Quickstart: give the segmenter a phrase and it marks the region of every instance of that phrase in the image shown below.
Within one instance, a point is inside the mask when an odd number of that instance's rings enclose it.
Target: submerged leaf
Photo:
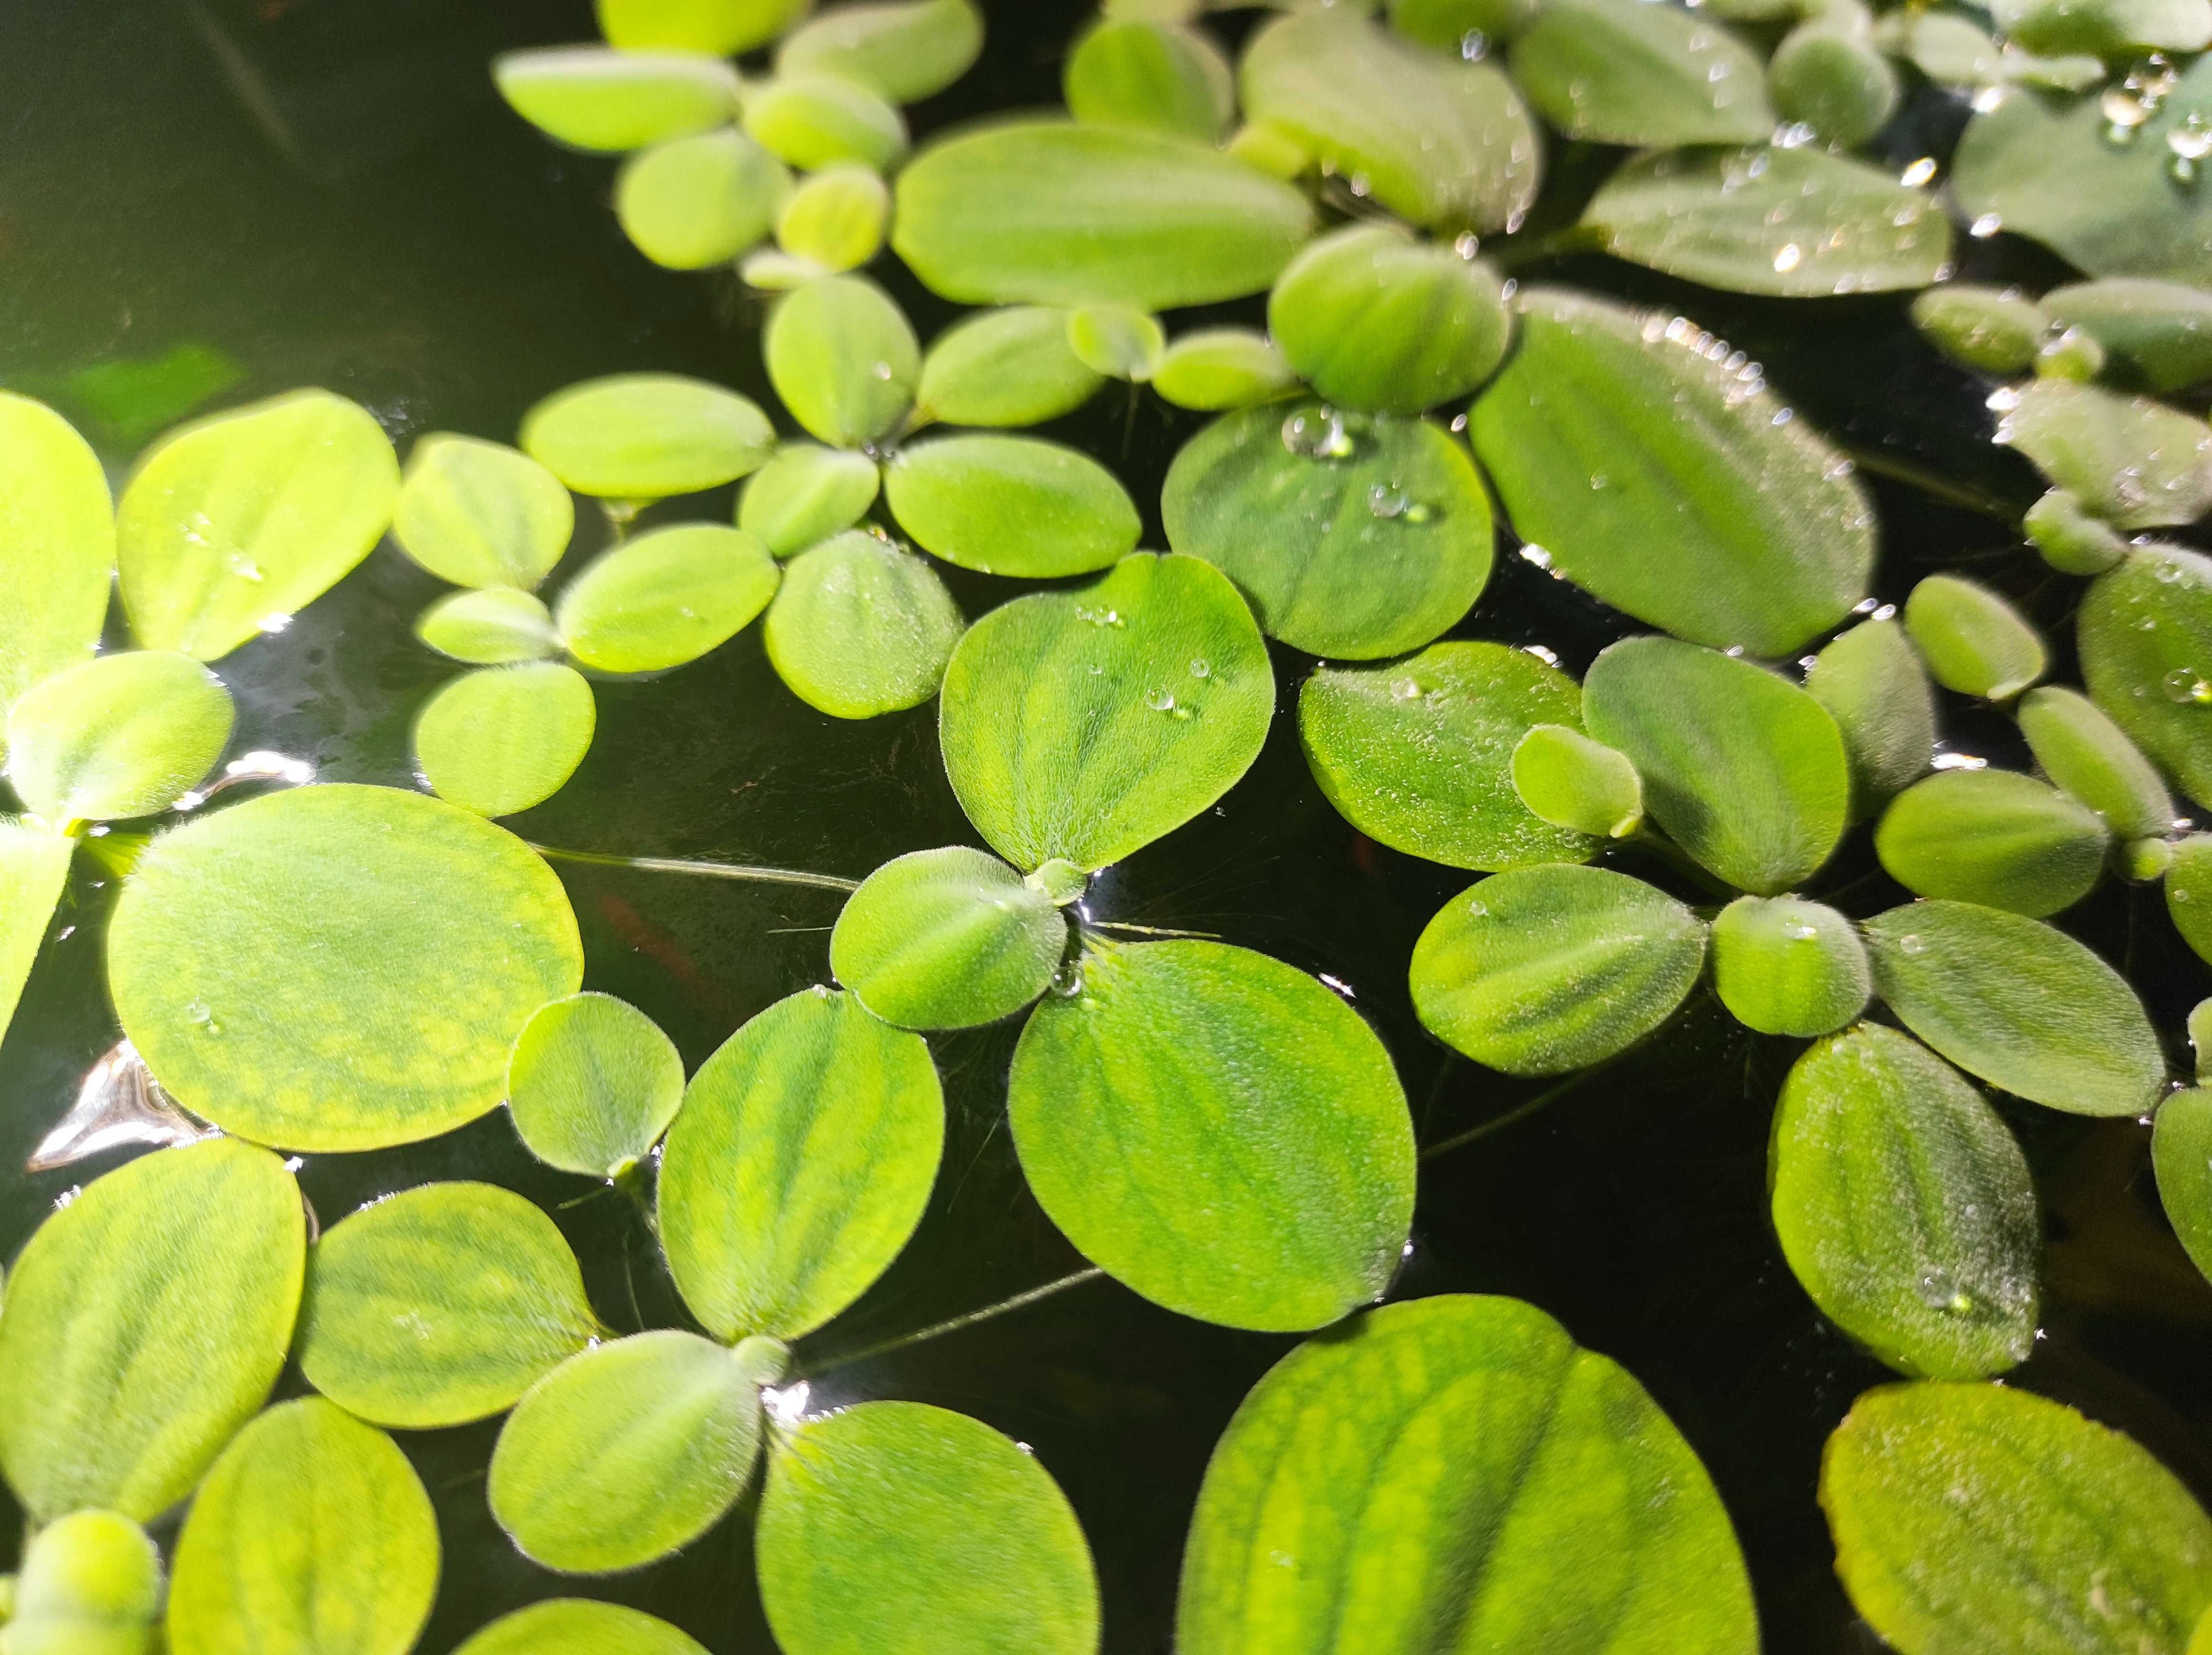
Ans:
[[[896,305],[879,288],[860,277],[835,276],[808,283],[778,302],[763,334],[763,354],[771,381],[790,413],[809,433],[842,448],[860,448],[893,433],[912,402],[920,372],[920,347],[911,326]]]
[[[434,792],[450,803],[483,816],[498,818],[532,808],[556,794],[573,775],[590,748],[596,726],[597,706],[589,683],[572,668],[556,663],[537,662],[475,670],[446,684],[423,705],[413,728],[412,743],[417,770]]]
[[[107,940],[108,984],[124,1029],[162,1086],[192,1112],[256,1141],[306,1151],[362,1149],[438,1136],[495,1107],[503,1094],[509,1046],[538,1007],[579,987],[583,960],[574,919],[557,877],[517,840],[470,813],[415,792],[330,784],[270,794],[197,820],[149,845],[117,903]]]
[[[1863,816],[1928,771],[1933,758],[1936,731],[1933,688],[1926,669],[1901,627],[1892,619],[1868,619],[1847,630],[1820,650],[1806,675],[1804,688],[1832,718],[1843,739],[1850,769],[1853,815]]]
[[[1759,1033],[1803,1038],[1831,1034],[1854,1021],[1866,1007],[1872,992],[1871,970],[1864,946],[1849,920],[1830,906],[1799,898],[1743,896],[1723,909],[1713,923],[1712,942],[1715,992],[1732,1015]]]
[[[806,704],[834,717],[860,719],[919,705],[936,694],[965,622],[956,603],[930,562],[867,532],[854,531],[836,536],[791,561],[764,622],[763,642],[769,658],[787,686]]]
[[[981,427],[1015,427],[1039,424],[1072,412],[1091,399],[1104,383],[1104,377],[1078,357],[1068,341],[1067,312],[1050,306],[1023,306],[982,312],[950,326],[933,341],[923,360],[916,397],[916,415],[927,419]]]
[[[979,57],[984,40],[984,17],[974,0],[863,0],[832,6],[787,34],[778,47],[775,67],[781,75],[816,74],[837,76],[864,84],[896,104],[916,103],[951,87]]]
[[[2055,484],[2071,492],[2086,509],[2124,530],[2191,523],[2212,508],[2212,428],[2203,421],[2148,398],[2127,396],[2072,380],[2043,376],[2020,388],[2017,403],[2000,421],[1996,440],[2021,450]]]
[[[1382,1292],[1397,1267],[1412,1215],[1416,1155],[1407,1106],[1387,1051],[1359,1016],[1320,982],[1269,956],[1207,941],[1114,943],[1093,939],[1085,949],[1079,990],[1044,1000],[1024,1027],[1007,1084],[1009,1121],[1027,1181],[1045,1212],[1086,1256],[1139,1294],[1180,1313],[1232,1326],[1283,1331],[1323,1326]]]
[[[1640,147],[1763,142],[1777,124],[1759,58],[1734,33],[1664,0],[1547,0],[1534,21],[1514,42],[1510,62],[1515,79],[1547,121],[1569,138]]]
[[[1077,450],[1033,438],[988,433],[938,437],[902,448],[885,468],[884,499],[900,526],[926,549],[956,565],[981,572],[1036,579],[1076,574],[1107,567],[1135,548],[1141,526],[1135,506],[1113,473]]]
[[[96,455],[65,421],[42,403],[0,391],[0,611],[9,621],[0,631],[0,712],[37,682],[89,658],[101,633],[116,557],[116,532],[106,476]]]
[[[669,670],[697,659],[728,640],[761,613],[777,589],[781,572],[767,548],[740,529],[709,524],[681,524],[652,530],[600,555],[568,585],[556,609],[556,625],[571,655],[583,665],[604,672],[635,673]]]
[[[759,242],[776,222],[780,205],[791,185],[783,166],[762,146],[735,130],[725,129],[667,140],[629,157],[617,177],[614,200],[617,218],[632,243],[655,264],[675,270],[702,270],[730,262]]]
[[[17,796],[30,810],[56,825],[151,815],[169,809],[213,768],[229,741],[235,716],[231,697],[219,679],[190,654],[151,650],[123,652],[95,658],[43,681],[15,700],[6,717],[6,774]]]
[[[892,1024],[919,1029],[960,1028],[994,1022],[1029,1005],[1049,987],[1068,941],[1068,925],[1052,899],[996,857],[968,846],[910,852],[878,868],[846,902],[830,940],[832,970],[867,1009]]]
[[[574,506],[567,488],[539,463],[503,444],[447,433],[430,433],[415,441],[392,515],[392,537],[412,560],[440,578],[465,587],[534,589],[560,561],[574,530]]]
[[[495,58],[491,70],[501,94],[516,112],[550,136],[576,148],[601,151],[629,150],[726,125],[736,114],[740,82],[729,64],[689,53],[611,51],[597,46],[567,46],[512,52]]]
[[[864,454],[794,441],[782,446],[773,458],[749,478],[739,495],[737,525],[762,543],[776,558],[790,558],[858,524],[874,502],[880,486],[880,473],[874,461]]]
[[[708,1655],[702,1646],[670,1623],[623,1605],[577,1598],[554,1598],[532,1603],[485,1626],[459,1647],[455,1655]]]
[[[1876,828],[1874,846],[1885,870],[1905,888],[1920,896],[1955,899],[2039,918],[2059,912],[2085,897],[2101,877],[2110,839],[2105,822],[2093,809],[2031,777],[2006,770],[1942,771],[1908,788],[1891,803]]]
[[[519,1136],[537,1158],[568,1171],[599,1178],[615,1178],[647,1155],[679,1109],[685,1084],[683,1063],[672,1042],[644,1012],[609,995],[587,991],[550,1001],[532,1015],[517,1038],[507,1070],[507,1101]]]
[[[2188,796],[2200,803],[2212,803],[2212,558],[2179,547],[2155,545],[2132,549],[2120,566],[2091,583],[2077,616],[2077,640],[2082,678],[2095,702]]]
[[[1218,138],[1236,114],[1234,72],[1218,47],[1200,30],[1172,22],[1139,19],[1107,20],[1085,34],[1069,54],[1063,73],[1064,98],[1071,114],[1080,123],[1152,130],[1209,143]]]
[[[764,464],[776,447],[773,427],[756,404],[735,392],[698,379],[668,374],[627,374],[580,382],[544,398],[524,415],[520,446],[570,488],[582,494],[616,500],[648,500],[711,488],[747,475]]]
[[[561,643],[551,614],[534,594],[510,587],[496,586],[454,592],[427,609],[416,622],[415,634],[425,645],[450,658],[474,664],[502,665],[541,659],[560,652]]]

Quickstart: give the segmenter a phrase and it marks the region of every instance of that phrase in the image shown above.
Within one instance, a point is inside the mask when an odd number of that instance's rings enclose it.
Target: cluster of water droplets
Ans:
[[[2106,88],[2100,100],[2100,112],[2105,118],[2104,137],[2117,147],[2134,144],[2142,129],[2159,113],[2179,82],[2175,66],[2163,54],[2152,54],[2132,66],[2118,82]],[[2212,155],[2212,117],[2191,108],[2166,130],[2166,170],[2176,181],[2192,185],[2198,180],[2201,163]]]

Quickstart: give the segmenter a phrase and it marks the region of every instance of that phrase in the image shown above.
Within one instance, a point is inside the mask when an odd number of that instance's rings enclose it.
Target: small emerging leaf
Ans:
[[[1916,585],[1903,610],[1905,627],[1935,681],[1959,693],[2000,701],[2013,698],[2040,677],[2048,666],[2047,654],[2040,637],[2030,623],[1999,594],[1976,583],[1950,575],[1931,575]]]
[[[647,1015],[613,996],[587,991],[550,1001],[534,1014],[518,1035],[507,1070],[507,1102],[518,1134],[538,1160],[585,1176],[612,1179],[645,1156],[672,1119],[682,1102],[685,1080],[682,1060],[672,1041]]]
[[[9,1655],[157,1655],[164,1592],[161,1558],[151,1538],[131,1519],[112,1512],[80,1510],[26,1536],[19,1573],[0,1588],[0,1601],[8,1601],[3,1641]]]
[[[2079,497],[2064,488],[2052,488],[2039,497],[2023,518],[2023,532],[2049,565],[2063,572],[2092,578],[2116,567],[2129,555],[2130,543],[2113,526],[2089,512]]]
[[[822,270],[838,272],[856,269],[872,261],[882,247],[891,206],[888,187],[876,171],[855,163],[836,163],[813,173],[793,191],[776,219],[777,239],[783,251]]]
[[[1085,365],[1103,376],[1138,383],[1150,380],[1165,351],[1165,336],[1158,320],[1145,312],[1115,306],[1090,306],[1070,312],[1067,321],[1069,347]]]
[[[737,526],[762,543],[778,559],[788,559],[858,524],[874,502],[880,486],[880,473],[873,460],[860,453],[796,442],[785,444],[772,459],[748,479],[738,499]]]
[[[1963,282],[1947,282],[1927,289],[1915,299],[1910,311],[1915,326],[1943,354],[1963,366],[1991,374],[2015,375],[2030,369],[2053,319],[2039,304],[2012,288],[1998,288]]]
[[[1850,922],[1830,906],[1799,898],[1743,896],[1724,907],[1713,923],[1712,943],[1715,991],[1732,1015],[1759,1033],[1803,1038],[1831,1034],[1856,1019],[1872,996],[1871,970],[1864,947]]]
[[[1200,330],[1179,336],[1169,343],[1152,377],[1152,388],[1164,399],[1178,406],[1201,411],[1223,411],[1273,399],[1297,388],[1297,377],[1277,347],[1263,335],[1243,329],[1224,328]]]
[[[1003,861],[981,851],[959,846],[913,852],[879,867],[848,900],[830,937],[832,970],[867,1009],[892,1024],[919,1029],[961,1028],[997,1021],[1033,1002],[1049,987],[1068,941],[1068,926],[1054,901]]]
[[[1637,832],[1643,820],[1642,784],[1632,763],[1625,755],[1563,724],[1540,724],[1532,726],[1513,750],[1510,767],[1513,788],[1525,807],[1544,821],[1581,834],[1620,839]]]
[[[1078,357],[1068,341],[1067,312],[1053,307],[1025,306],[983,312],[958,322],[937,336],[923,360],[916,397],[918,415],[956,424],[987,427],[1018,427],[1042,423],[1072,412],[1090,400],[1104,383],[1104,377]]]

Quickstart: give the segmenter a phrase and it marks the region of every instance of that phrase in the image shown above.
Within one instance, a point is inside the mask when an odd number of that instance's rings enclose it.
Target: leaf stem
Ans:
[[[625,856],[562,848],[526,841],[527,847],[549,859],[743,882],[784,884],[850,893],[859,888],[860,882],[825,874],[756,864],[729,864],[706,860]]]
[[[820,1366],[809,1367],[809,1377],[816,1377],[848,1365],[902,1349],[996,1319],[1104,1276],[1104,1270],[1091,1266],[1015,1294],[990,1306],[955,1317],[851,1354],[840,1355]]]
[[[1509,1128],[1572,1091],[1606,1067],[1602,1063],[1573,1075],[1502,1114],[1437,1143],[1421,1149],[1419,1157],[1423,1162]]]
[[[1971,486],[1953,482],[1936,472],[1877,449],[1837,443],[1836,446],[1849,458],[1856,470],[1882,476],[1951,505],[2004,523],[2017,529],[2022,518],[2012,504]]]

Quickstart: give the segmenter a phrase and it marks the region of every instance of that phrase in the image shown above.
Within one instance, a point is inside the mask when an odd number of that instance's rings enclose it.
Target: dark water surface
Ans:
[[[628,248],[608,211],[611,163],[556,153],[491,97],[483,64],[501,46],[589,38],[585,6],[500,0],[52,0],[0,15],[0,379],[58,402],[120,469],[161,410],[79,370],[197,346],[236,365],[222,403],[318,383],[370,405],[396,437],[438,427],[508,438],[527,404],[568,380],[619,369],[673,368],[734,384],[766,403],[755,306],[731,280],[659,272]],[[1646,1383],[1711,1468],[1748,1552],[1770,1649],[1822,1654],[1878,1649],[1841,1598],[1813,1492],[1821,1442],[1858,1392],[1887,1376],[1819,1318],[1784,1265],[1764,1211],[1771,1100],[1798,1043],[1748,1036],[1701,997],[1672,1033],[1541,1112],[1425,1164],[1413,1252],[1396,1293],[1502,1292],[1529,1298]],[[1181,1321],[1104,1281],[893,1355],[842,1359],[1081,1267],[1026,1194],[1002,1123],[1012,1027],[935,1040],[952,1118],[945,1171],[921,1233],[879,1286],[799,1350],[817,1406],[896,1396],[967,1410],[1032,1446],[1073,1499],[1097,1554],[1110,1651],[1166,1651],[1181,1542],[1206,1454],[1238,1399],[1291,1342]],[[658,682],[602,684],[592,754],[561,796],[513,825],[536,840],[597,851],[764,861],[859,877],[897,852],[973,839],[942,777],[932,706],[861,724],[821,718],[781,688],[752,629],[707,660]],[[1323,802],[1297,751],[1293,710],[1307,659],[1278,650],[1280,710],[1266,755],[1219,808],[1097,882],[1098,917],[1207,931],[1340,979],[1389,1041],[1429,1145],[1505,1114],[1538,1089],[1453,1059],[1418,1029],[1403,985],[1414,936],[1466,877],[1364,842]],[[2212,1497],[2212,1300],[2158,1215],[2143,1126],[2007,1106],[2036,1169],[2050,1226],[2045,1337],[2017,1380],[2127,1430]],[[1589,258],[1552,275],[1680,309],[1760,357],[1781,392],[1874,463],[1913,465],[2016,512],[2037,490],[2024,464],[1987,445],[1986,391],[1922,348],[1891,299],[1782,304],[1716,296]],[[824,975],[835,894],[562,865],[589,952],[588,985],[641,1005],[696,1064],[748,1015]],[[454,669],[410,640],[410,620],[442,588],[387,547],[282,635],[253,642],[221,666],[242,706],[238,743],[309,757],[328,779],[406,785],[412,712]],[[564,1582],[520,1558],[484,1508],[491,1425],[400,1437],[438,1501],[447,1562],[428,1652],[529,1599],[575,1590],[649,1607],[723,1652],[771,1649],[752,1591],[747,1510],[677,1558],[611,1581]],[[87,857],[0,1057],[0,1257],[10,1257],[59,1195],[108,1163],[33,1177],[15,1170],[118,1034],[101,986],[100,940],[112,891]],[[684,1319],[625,1199],[534,1163],[500,1113],[442,1141],[376,1155],[310,1157],[300,1177],[326,1223],[371,1197],[435,1177],[489,1178],[547,1206],[578,1248],[600,1315],[622,1331]],[[2051,631],[2065,678],[2074,582],[2045,573],[2002,521],[1879,477],[1887,601],[1932,567],[1961,565],[2014,592]],[[958,89],[914,112],[917,129],[1055,95],[1058,58],[1088,9],[1060,0],[994,0],[988,55]],[[2110,887],[2063,922],[2130,973],[2185,1067],[2180,1021],[2212,977],[2178,942],[2152,896]],[[1547,644],[1576,672],[1621,627],[1589,599],[1509,555],[1461,635]],[[1157,526],[1158,482],[1194,418],[1108,397],[1057,432],[1114,464]],[[1814,890],[1862,916],[1898,901],[1859,834]],[[1964,106],[1925,92],[1889,135],[1892,160],[1948,153]],[[2010,724],[1953,702],[1945,733],[1961,749],[2021,762]],[[2048,263],[2006,238],[1967,246],[1974,273],[2045,281]],[[896,272],[888,276],[927,337],[949,313]],[[1559,150],[1556,191],[1595,180],[1602,156]],[[971,615],[1014,588],[946,570]],[[656,509],[655,518],[727,514],[729,491]]]

